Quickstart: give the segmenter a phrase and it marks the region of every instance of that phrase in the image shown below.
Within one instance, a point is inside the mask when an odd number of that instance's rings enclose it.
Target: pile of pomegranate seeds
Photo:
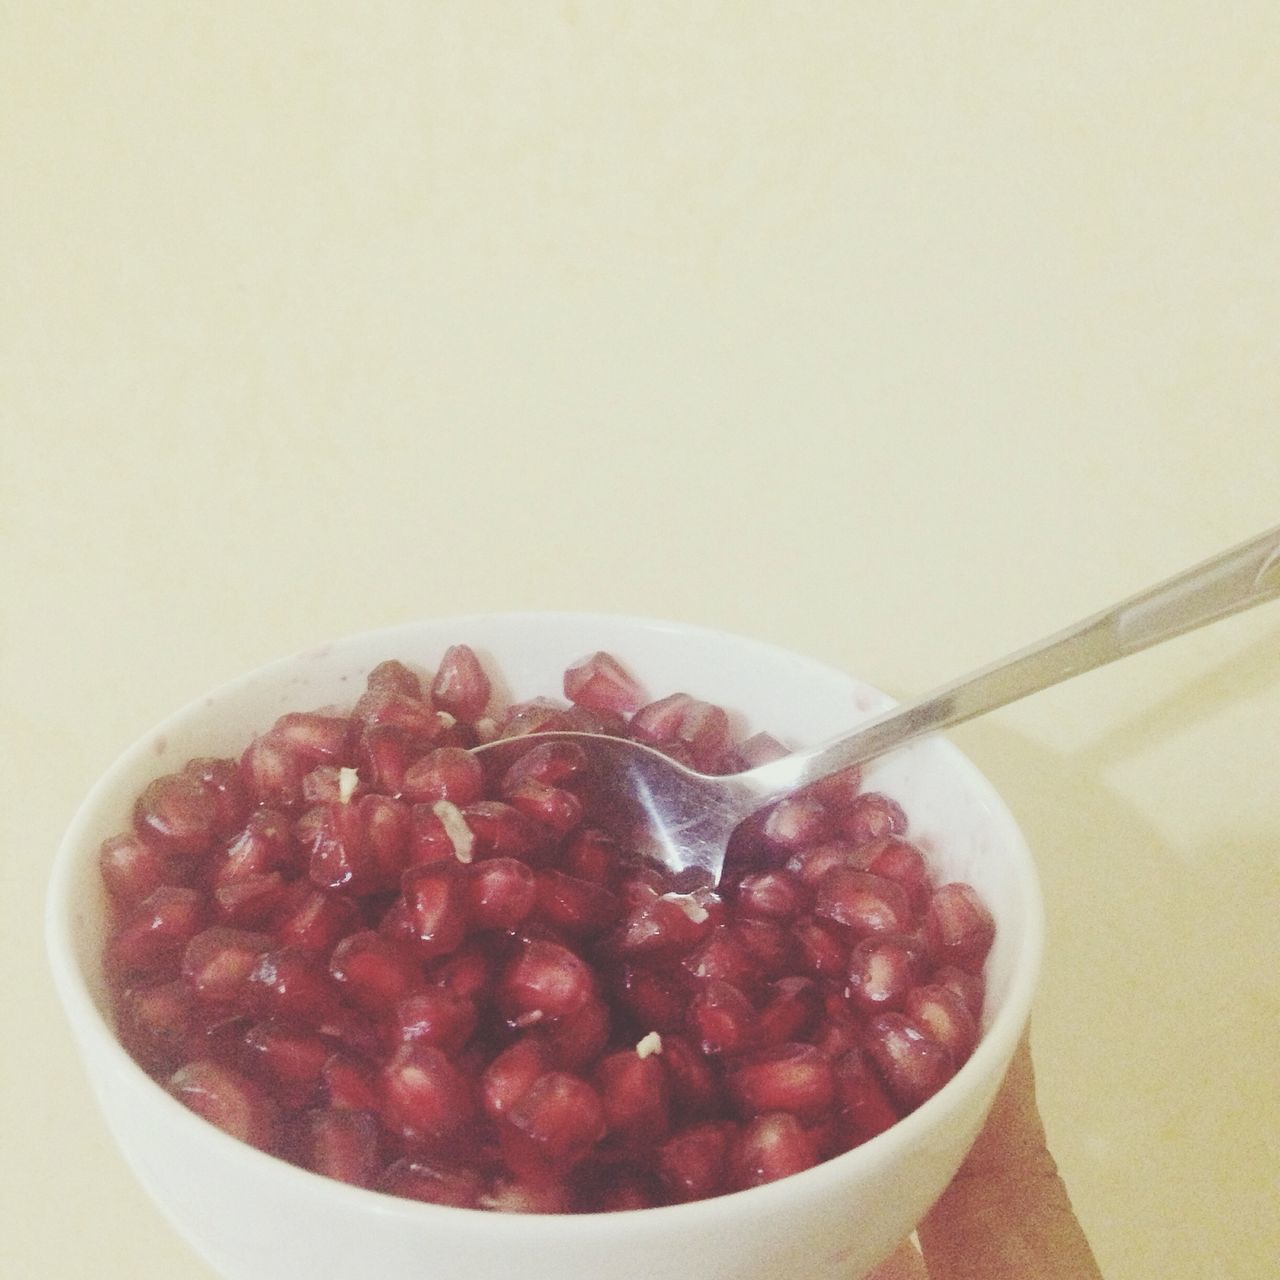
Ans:
[[[468,750],[482,741],[562,728],[635,736],[705,771],[734,772],[784,751],[766,734],[736,743],[726,711],[681,693],[650,702],[616,658],[596,653],[565,672],[565,701],[542,697],[493,712],[489,679],[469,647],[454,646],[428,684],[396,660],[377,666],[351,713],[288,713],[235,760],[199,759],[151,783],[135,801],[132,829],[103,843],[100,868],[116,915],[105,957],[122,1042],[139,1063],[186,1105],[236,1137],[326,1176],[427,1202],[508,1212],[586,1212],[640,1208],[716,1196],[799,1172],[874,1137],[937,1092],[975,1047],[993,919],[969,885],[934,884],[900,807],[847,771],[784,800],[738,829],[720,891],[682,892],[595,824],[586,758],[577,744],[541,743],[501,767]]]

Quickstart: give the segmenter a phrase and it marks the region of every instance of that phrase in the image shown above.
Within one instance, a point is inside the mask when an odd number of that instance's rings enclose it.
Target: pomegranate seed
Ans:
[[[482,1208],[493,1211],[509,1213],[542,1214],[553,1214],[570,1212],[572,1207],[569,1192],[565,1186],[557,1184],[534,1185],[518,1179],[499,1175],[493,1179],[488,1188],[480,1197],[479,1203]]]
[[[797,920],[790,928],[797,945],[800,966],[805,973],[820,977],[843,979],[846,975],[848,963],[848,948],[837,932],[835,926],[813,916],[806,916]]]
[[[574,704],[598,711],[628,714],[636,711],[644,701],[643,691],[638,683],[613,656],[605,652],[597,652],[574,664],[565,671],[563,683],[564,693]]]
[[[379,1097],[374,1071],[369,1065],[351,1054],[340,1051],[334,1053],[326,1060],[322,1069],[322,1082],[329,1104],[334,1108],[358,1111],[374,1111],[378,1106]]]
[[[263,952],[270,948],[273,939],[266,935],[223,926],[213,926],[195,935],[185,947],[181,966],[183,978],[199,1001],[214,1004],[239,1004],[245,992],[249,977]]]
[[[367,789],[394,796],[401,796],[414,748],[415,738],[399,726],[388,724],[375,724],[364,729],[359,736],[357,750],[358,772],[362,785],[367,784]],[[340,796],[336,795],[325,799],[339,800]]]
[[[125,989],[118,1003],[117,1025],[120,1038],[128,1051],[150,1074],[172,1071],[186,1056],[186,1048],[197,1025],[190,989],[184,981],[171,981],[166,983]]]
[[[531,781],[552,787],[562,786],[581,778],[588,771],[588,759],[585,751],[578,743],[571,741],[540,742],[526,751],[510,765],[502,776],[500,789],[504,797],[527,781]]]
[[[982,975],[970,972],[952,965],[942,965],[932,973],[932,982],[946,987],[961,997],[975,1021],[981,1017],[985,998],[985,983]]]
[[[346,717],[311,713],[287,713],[279,718],[272,727],[271,736],[278,741],[285,744],[304,759],[317,763],[341,762],[348,759],[352,724]]]
[[[779,740],[766,732],[760,732],[748,738],[739,745],[738,750],[744,768],[752,768],[784,758],[792,752]]]
[[[980,972],[994,938],[994,920],[973,888],[967,884],[955,882],[941,885],[934,892],[925,914],[924,924],[925,934],[931,953],[938,964],[952,965],[971,972]]]
[[[226,924],[243,928],[257,929],[266,926],[279,910],[287,895],[285,880],[278,871],[244,876],[232,882],[215,886],[213,897],[216,914]]]
[[[400,693],[412,698],[420,699],[423,695],[421,683],[418,676],[402,662],[392,659],[377,664],[369,673],[366,679],[366,687],[369,691]]]
[[[817,884],[815,910],[816,914],[847,928],[857,937],[880,932],[907,932],[913,924],[907,894],[900,884],[881,876],[844,867],[829,870]]]
[[[659,1053],[642,1057],[634,1050],[623,1050],[604,1057],[598,1064],[595,1079],[604,1110],[606,1125],[613,1138],[625,1141],[630,1149],[662,1140],[669,1128],[669,1088],[665,1068]]]
[[[372,1187],[378,1171],[379,1130],[375,1117],[367,1111],[345,1109],[325,1108],[313,1112],[307,1117],[303,1140],[302,1162],[314,1172],[355,1186]]]
[[[677,1132],[664,1141],[656,1154],[655,1164],[660,1181],[669,1199],[675,1202],[689,1202],[718,1195],[727,1189],[727,1163],[730,1144],[736,1137],[737,1127],[730,1122],[714,1121],[695,1125]]]
[[[528,917],[535,907],[538,891],[534,873],[526,863],[515,858],[496,857],[468,866],[465,879],[465,908],[473,928],[508,930],[516,928]]]
[[[285,904],[275,926],[276,936],[283,945],[296,947],[315,956],[326,957],[341,939],[359,928],[360,914],[355,902],[342,895],[315,887],[308,881],[298,880]]]
[[[631,1014],[640,1026],[665,1033],[683,1028],[689,995],[688,985],[681,975],[637,965],[625,965],[620,968],[611,993]]]
[[[856,850],[851,844],[838,841],[827,841],[811,845],[795,852],[786,862],[785,869],[801,881],[806,886],[813,888],[833,868],[855,866]]]
[[[836,1090],[851,1146],[866,1141],[891,1127],[899,1119],[899,1113],[862,1049],[854,1047],[839,1056],[834,1063]]]
[[[745,916],[735,919],[730,927],[763,978],[769,979],[794,970],[794,944],[787,930],[777,921]]]
[[[504,739],[529,735],[535,733],[562,730],[571,730],[575,727],[564,705],[546,697],[537,697],[520,703],[512,704],[501,717],[498,726],[498,736]]]
[[[662,1197],[660,1189],[646,1171],[627,1167],[615,1167],[607,1170],[607,1180],[603,1186],[594,1186],[590,1209],[599,1212],[625,1212],[654,1207],[662,1203]]]
[[[292,823],[282,812],[268,808],[258,808],[251,813],[242,829],[236,834],[227,847],[225,857],[215,872],[215,884],[225,885],[240,879],[292,867]]]
[[[107,892],[118,905],[126,907],[135,906],[166,881],[169,875],[170,862],[136,833],[130,832],[111,837],[102,843],[99,853],[99,867]]]
[[[399,801],[378,794],[367,794],[347,804],[331,804],[309,811],[308,831],[310,836],[309,877],[320,888],[346,888],[356,892],[373,892],[394,886],[407,863],[411,823],[410,811]]]
[[[738,912],[743,915],[783,921],[790,920],[808,908],[811,896],[800,880],[789,872],[781,869],[772,869],[744,876],[737,884],[736,903]]]
[[[501,856],[527,857],[546,842],[542,830],[525,813],[502,801],[483,800],[463,807],[461,811],[466,824],[474,836],[474,858]]]
[[[790,1112],[807,1121],[817,1120],[830,1109],[835,1096],[835,1080],[830,1060],[814,1046],[804,1043],[786,1042],[762,1050],[738,1061],[726,1075],[728,1089],[741,1113],[748,1117],[766,1112],[783,1111]]]
[[[282,740],[267,734],[255,739],[240,758],[240,770],[254,804],[291,811],[302,802],[302,781],[309,768],[308,760]]]
[[[475,1002],[487,997],[494,965],[484,938],[470,936],[459,948],[428,963],[427,972],[429,981],[459,998]]]
[[[169,1091],[188,1108],[234,1137],[264,1150],[270,1149],[273,1143],[276,1123],[275,1110],[264,1092],[254,1083],[233,1069],[205,1058],[185,1064],[173,1073],[168,1082]]]
[[[811,1042],[832,1060],[836,1060],[844,1053],[860,1044],[862,1032],[862,1021],[852,1013],[842,994],[838,992],[828,994],[816,1026],[809,1035]]]
[[[526,779],[506,792],[506,801],[532,821],[549,829],[556,838],[564,837],[581,825],[584,814],[583,804],[577,795],[566,788],[550,786],[530,778]]]
[[[682,967],[692,977],[699,980],[717,980],[745,986],[749,985],[760,976],[760,967],[736,929],[728,925],[721,925],[714,928],[705,942],[683,959]]]
[[[621,922],[612,939],[612,948],[626,956],[649,956],[687,951],[711,933],[712,923],[708,910],[693,895],[661,894],[638,880],[633,882],[632,906]]]
[[[865,1042],[866,1051],[894,1099],[905,1109],[913,1110],[939,1090],[954,1075],[955,1065],[951,1051],[928,1035],[915,1023],[901,1013],[889,1012],[878,1015],[867,1027]]]
[[[539,1182],[564,1173],[582,1160],[605,1134],[606,1128],[603,1105],[597,1092],[582,1078],[560,1071],[552,1071],[538,1077],[506,1114],[501,1128],[504,1156],[509,1167],[516,1176]]]
[[[403,776],[402,791],[408,800],[425,803],[447,800],[458,806],[464,806],[482,799],[484,791],[484,773],[479,759],[470,752],[459,747],[443,746],[432,750],[409,765]]]
[[[661,1036],[663,1061],[667,1073],[673,1112],[684,1119],[711,1117],[722,1111],[724,1099],[720,1076],[709,1060],[701,1054],[684,1035],[663,1032]]]
[[[892,837],[870,845],[859,854],[858,868],[893,880],[901,885],[907,893],[910,908],[914,914],[921,914],[927,905],[932,889],[930,873],[924,856],[917,847],[902,839]]]
[[[578,878],[553,869],[541,869],[536,873],[535,886],[537,909],[539,916],[558,928],[575,935],[592,935],[603,931],[615,923],[622,909],[621,904],[616,895],[602,885]]]
[[[810,795],[801,794],[781,799],[768,812],[762,828],[762,836],[769,845],[778,850],[795,851],[822,840],[828,832],[828,814],[821,801]]]
[[[385,1169],[376,1184],[378,1189],[390,1194],[427,1203],[462,1208],[478,1208],[482,1185],[481,1175],[470,1169],[445,1168],[408,1157],[402,1157]]]
[[[184,774],[171,774],[158,778],[149,784],[135,803],[132,820],[137,834],[158,850],[170,856],[195,855],[205,852],[215,837],[219,815],[218,804],[198,779]]]
[[[963,997],[947,987],[936,983],[913,988],[906,997],[905,1012],[922,1030],[949,1050],[957,1067],[966,1062],[978,1040],[978,1026]]]
[[[479,1015],[473,1001],[460,997],[442,988],[429,988],[405,997],[396,1007],[394,1014],[395,1036],[402,1041],[415,1041],[440,1047],[452,1058],[459,1053],[475,1031]]]
[[[618,841],[600,829],[592,827],[584,827],[572,834],[563,852],[563,867],[567,873],[601,885],[609,883],[622,861],[622,853]]]
[[[316,1100],[322,1089],[324,1067],[332,1052],[331,1046],[318,1034],[272,1020],[253,1025],[245,1032],[244,1043],[250,1059],[255,1064],[257,1076],[264,1080],[279,1103],[291,1110],[310,1104]]]
[[[865,1013],[901,1009],[917,974],[916,957],[909,942],[894,935],[870,935],[853,948],[850,955],[846,994],[855,1008]]]
[[[853,764],[809,785],[806,789],[807,793],[816,797],[823,802],[830,812],[836,812],[848,808],[860,794],[862,779],[861,767]]]
[[[552,941],[534,939],[526,943],[504,970],[495,993],[501,1014],[515,1026],[528,1026],[546,1019],[564,1018],[576,1012],[595,996],[595,984],[592,970],[577,954]]]
[[[767,988],[764,1002],[758,1013],[757,1038],[761,1046],[774,1045],[805,1038],[816,1025],[823,1009],[820,993],[813,979],[805,976],[791,976],[778,979]]]
[[[499,1119],[506,1115],[525,1094],[535,1081],[551,1069],[551,1053],[544,1039],[531,1035],[526,1035],[514,1041],[494,1057],[485,1070],[480,1081],[480,1099],[484,1112],[492,1119]]]
[[[336,996],[328,971],[316,956],[297,946],[282,946],[259,955],[248,977],[248,997],[259,1014],[289,1018],[303,1023],[322,1019],[332,1011]]]
[[[406,950],[372,931],[361,931],[348,936],[336,946],[329,960],[329,971],[345,998],[356,1007],[375,1015],[392,1009],[399,1001],[422,985],[421,971]]]
[[[447,953],[460,945],[466,933],[467,921],[463,867],[457,861],[410,868],[403,876],[402,890],[419,955],[429,956]]]
[[[411,809],[411,821],[407,860],[409,866],[426,865],[438,862],[459,861],[458,833],[451,831],[437,811],[437,804],[414,804]],[[466,835],[460,840],[464,850],[463,861],[469,861],[474,843],[474,837],[467,826]],[[449,809],[441,809],[445,814]]]
[[[454,1133],[471,1123],[476,1109],[472,1085],[442,1050],[432,1044],[411,1041],[401,1044],[382,1070],[383,1116],[389,1127],[412,1141],[439,1139]]]
[[[203,925],[206,913],[204,900],[197,890],[188,888],[161,886],[148,895],[127,917],[108,943],[107,966],[110,972],[123,979],[160,975],[167,970],[174,976],[185,946]]]
[[[705,1054],[735,1054],[751,1047],[756,1030],[756,1015],[751,1003],[737,987],[725,981],[710,979],[700,984],[688,1006],[687,1021],[690,1033]]]
[[[836,825],[841,835],[857,846],[890,837],[903,835],[907,829],[907,817],[899,804],[880,792],[863,792],[853,798],[836,816]]]
[[[815,1164],[818,1158],[817,1146],[812,1136],[805,1130],[796,1116],[788,1112],[772,1112],[756,1116],[749,1120],[734,1137],[730,1145],[728,1160],[734,1185],[744,1188],[761,1185],[804,1170]]]
[[[491,683],[473,650],[465,644],[458,644],[447,649],[440,662],[431,686],[431,695],[436,705],[460,720],[471,721],[483,714],[491,695]]]
[[[228,836],[244,824],[252,807],[248,790],[235,760],[215,758],[198,758],[189,761],[182,772],[197,782],[205,791],[214,806],[213,832],[217,836]]]
[[[357,732],[363,733],[375,727],[385,726],[400,730],[411,743],[424,746],[432,742],[446,725],[427,699],[386,687],[367,690],[358,701],[352,714]]]

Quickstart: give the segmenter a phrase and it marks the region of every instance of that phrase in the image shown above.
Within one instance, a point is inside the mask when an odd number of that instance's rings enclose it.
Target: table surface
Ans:
[[[1273,3],[870,5],[795,3],[100,4],[0,4],[0,152],[7,189],[0,246],[0,718],[7,746],[0,804],[7,1029],[0,1052],[0,1274],[19,1280],[209,1277],[132,1182],[90,1102],[43,960],[39,912],[52,852],[78,800],[123,744],[209,685],[323,638],[427,615],[567,607],[668,617],[756,635],[856,672],[900,696],[923,690],[1276,523],[1280,488],[1280,12]],[[1035,849],[1048,899],[1050,942],[1033,1037],[1051,1140],[1108,1280],[1271,1277],[1276,1255],[1280,613],[1274,605],[1217,625],[956,730],[954,737],[1006,795]]]

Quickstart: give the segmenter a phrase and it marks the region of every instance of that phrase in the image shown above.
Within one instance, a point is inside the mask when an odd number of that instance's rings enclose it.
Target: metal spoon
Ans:
[[[582,732],[539,733],[488,743],[476,749],[478,754],[524,751],[538,742],[556,739],[579,741],[587,750],[617,833],[679,875],[684,884],[720,882],[728,839],[739,824],[758,809],[820,778],[882,755],[925,734],[963,722],[1068,679],[1280,595],[1280,531],[1279,527],[1187,570],[1020,651],[872,719],[847,734],[735,775],[709,776],[680,765],[652,747],[626,739]]]

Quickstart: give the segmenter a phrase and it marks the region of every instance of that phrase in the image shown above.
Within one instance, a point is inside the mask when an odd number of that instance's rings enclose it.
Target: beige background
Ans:
[[[0,1041],[0,1275],[13,1280],[205,1280],[208,1274],[137,1191],[93,1111],[45,972],[38,915],[51,853],[80,795],[123,745],[205,687],[321,638],[420,616],[517,607],[590,608],[666,616],[755,634],[856,671],[899,695],[921,690],[1251,534],[1280,519],[1280,8],[1250,3],[283,3],[30,3],[0,2],[0,663],[0,860],[5,1029]],[[1270,1278],[1279,1249],[1276,961],[1280,960],[1280,606],[1271,606],[1053,691],[955,734],[1021,815],[1046,880],[1052,934],[1034,1038],[1052,1140],[1108,1280]]]

